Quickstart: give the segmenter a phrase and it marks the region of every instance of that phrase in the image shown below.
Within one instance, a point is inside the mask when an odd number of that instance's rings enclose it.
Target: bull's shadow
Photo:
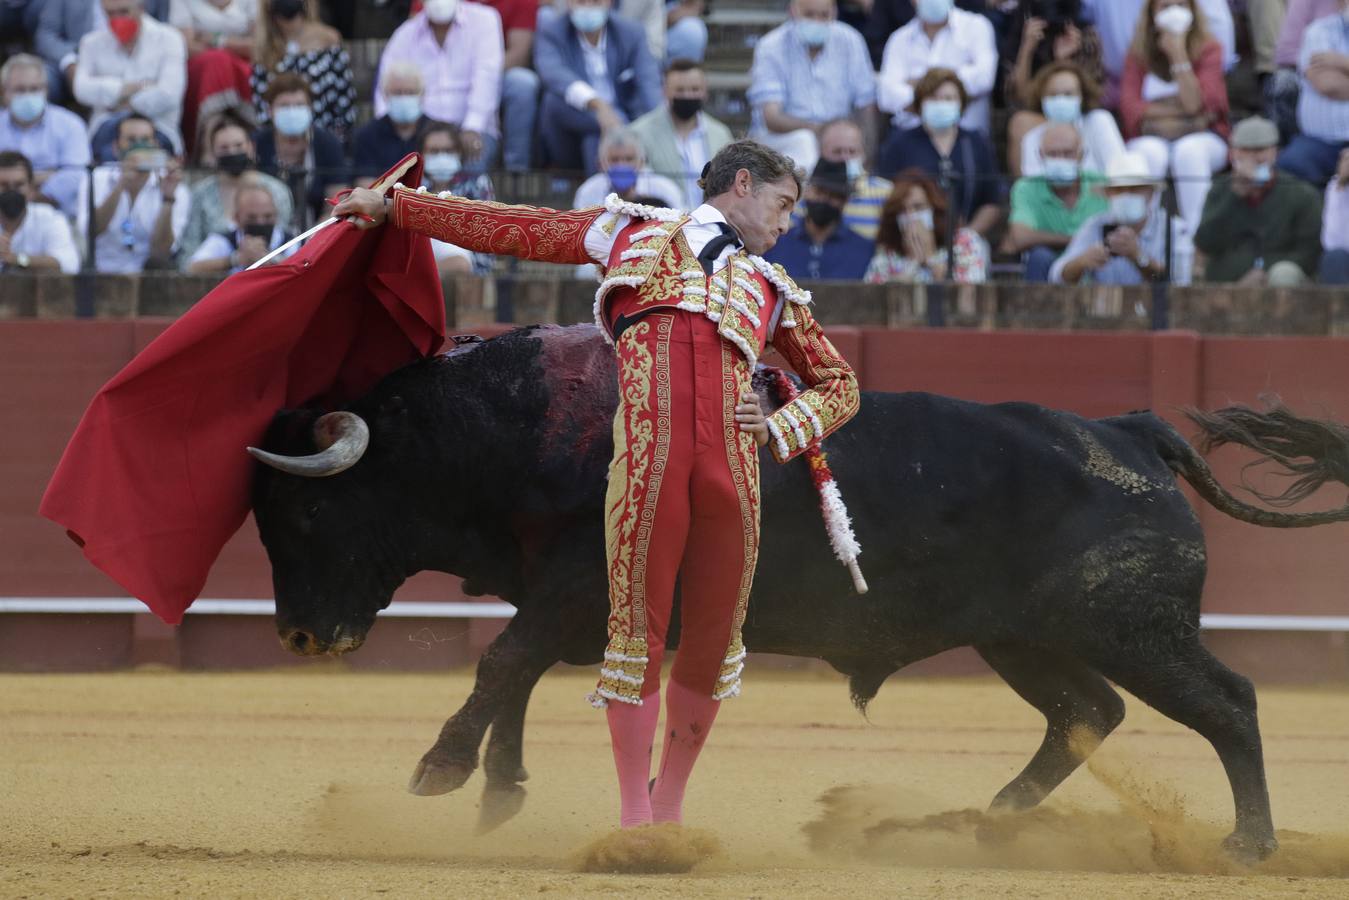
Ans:
[[[1107,679],[1210,740],[1224,765],[1234,794],[1237,822],[1227,846],[1243,858],[1261,858],[1275,849],[1252,684],[1217,661],[1199,641],[1199,605],[1207,564],[1198,518],[1176,485],[1178,474],[1221,511],[1255,524],[1287,528],[1346,520],[1349,509],[1310,514],[1274,513],[1238,502],[1217,483],[1201,457],[1165,422],[1146,412],[1095,421],[1026,403],[983,405],[928,394],[867,392],[858,417],[826,442],[831,464],[851,512],[871,593],[856,596],[846,570],[833,559],[805,461],[778,466],[766,451],[762,460],[763,527],[760,560],[743,636],[753,651],[821,658],[849,677],[853,702],[862,708],[898,668],[948,649],[971,645],[1010,686],[1048,719],[1045,737],[1026,768],[993,799],[994,809],[1029,809],[1060,784],[1123,718],[1124,704]],[[598,664],[606,644],[607,594],[602,508],[616,396],[615,359],[595,327],[526,328],[408,366],[392,374],[345,412],[293,411],[280,414],[268,436],[254,491],[254,511],[273,569],[278,631],[285,645],[302,654],[354,651],[405,578],[427,568],[459,575],[469,595],[498,595],[519,611],[479,660],[475,688],[416,767],[409,789],[423,796],[453,792],[470,778],[489,725],[482,826],[491,828],[519,810],[524,798],[523,725],[530,692],[554,663]],[[1236,442],[1299,468],[1301,494],[1329,480],[1349,482],[1349,440],[1340,426],[1236,408],[1194,417],[1212,443]]]

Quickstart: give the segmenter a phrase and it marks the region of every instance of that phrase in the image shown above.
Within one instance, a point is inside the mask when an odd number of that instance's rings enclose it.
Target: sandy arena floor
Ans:
[[[842,678],[749,670],[745,696],[725,706],[685,805],[688,821],[715,832],[723,851],[684,876],[584,875],[575,869],[580,849],[608,832],[617,810],[604,719],[582,701],[592,677],[572,671],[550,673],[536,691],[527,728],[528,797],[522,814],[487,837],[474,836],[481,773],[454,796],[418,799],[403,792],[413,766],[470,687],[469,673],[436,676],[351,674],[323,665],[293,672],[237,675],[142,672],[102,676],[0,676],[0,896],[512,897],[529,895],[754,897],[1003,896],[1349,896],[1349,690],[1262,690],[1261,711],[1271,792],[1283,850],[1260,867],[1245,870],[1223,858],[1217,843],[1231,828],[1231,798],[1219,762],[1205,741],[1132,701],[1123,728],[1037,813],[997,824],[1003,843],[977,842],[982,807],[1028,760],[1042,735],[1042,718],[995,681],[891,681],[873,704],[869,723],[850,708]]]

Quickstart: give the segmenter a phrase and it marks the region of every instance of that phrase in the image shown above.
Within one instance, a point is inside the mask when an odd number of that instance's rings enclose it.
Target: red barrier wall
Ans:
[[[1349,420],[1349,342],[1332,338],[1203,338],[1187,332],[1110,334],[865,329],[838,327],[829,332],[842,353],[855,364],[867,389],[932,391],[978,401],[1029,400],[1095,417],[1152,407],[1192,434],[1177,410],[1187,404],[1211,409],[1234,402],[1255,403],[1262,393],[1275,392],[1301,413]],[[89,321],[34,321],[0,322],[0,413],[6,426],[0,463],[0,595],[123,595],[122,590],[85,561],[56,525],[35,516],[40,496],[91,394],[167,325],[167,320]],[[1281,531],[1244,525],[1200,504],[1211,559],[1205,611],[1345,614],[1344,584],[1349,583],[1349,525]],[[267,597],[271,588],[267,563],[250,521],[224,549],[203,595],[214,597]],[[456,579],[427,572],[400,589],[399,599],[462,599]],[[184,635],[168,661],[219,663],[221,649],[196,635]],[[0,669],[25,645],[15,629],[32,617],[0,617]],[[1240,484],[1243,454],[1225,448],[1214,455],[1215,470],[1229,488]],[[1342,644],[1323,636],[1313,639],[1319,655],[1348,659]],[[1323,492],[1305,505],[1307,509],[1340,504],[1343,488]],[[135,632],[150,643],[166,635],[138,617]],[[461,642],[469,654],[494,632],[490,626],[475,626],[472,644]],[[102,631],[90,646],[135,644]],[[230,625],[265,636],[270,624]],[[269,649],[253,662],[281,662],[285,658]],[[1254,484],[1274,488],[1277,481],[1253,477]]]

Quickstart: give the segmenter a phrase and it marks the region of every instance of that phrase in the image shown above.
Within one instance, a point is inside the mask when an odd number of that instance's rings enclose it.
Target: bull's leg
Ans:
[[[483,793],[477,829],[479,834],[487,833],[515,816],[523,806],[527,790],[519,783],[529,779],[522,760],[524,723],[531,692],[542,674],[558,660],[555,653],[543,658],[531,659],[521,671],[516,688],[503,702],[492,724],[484,759],[484,769],[487,780]]]
[[[1124,715],[1124,702],[1105,679],[1078,661],[1044,649],[1002,644],[975,648],[1014,691],[1043,714],[1047,722],[1046,732],[1041,745],[1023,771],[998,793],[991,805],[992,810],[1022,810],[1034,807],[1068,777],[1119,723]]]
[[[528,612],[522,612],[513,618],[504,631],[490,644],[478,662],[474,688],[462,707],[445,723],[434,745],[419,762],[409,783],[410,792],[423,796],[446,794],[461,787],[478,765],[478,750],[488,727],[512,695],[518,693],[522,680],[532,686],[538,677],[528,663],[537,656],[542,642]]]
[[[1226,771],[1234,797],[1236,823],[1234,832],[1223,843],[1232,855],[1247,862],[1265,858],[1277,849],[1270,809],[1256,709],[1256,694],[1249,680],[1229,670],[1206,650],[1195,635],[1167,653],[1164,646],[1145,656],[1113,657],[1094,660],[1103,674],[1163,714],[1199,733],[1213,745]]]

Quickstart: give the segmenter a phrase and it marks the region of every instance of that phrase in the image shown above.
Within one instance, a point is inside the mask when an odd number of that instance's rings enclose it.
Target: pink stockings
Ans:
[[[659,772],[653,789],[648,788],[653,741],[659,709],[660,693],[656,692],[646,696],[641,706],[611,701],[606,710],[619,783],[621,807],[620,823],[625,828],[656,822],[681,822],[685,790],[700,751],[715,720],[720,702],[687,688],[671,678],[667,686],[666,727]]]

